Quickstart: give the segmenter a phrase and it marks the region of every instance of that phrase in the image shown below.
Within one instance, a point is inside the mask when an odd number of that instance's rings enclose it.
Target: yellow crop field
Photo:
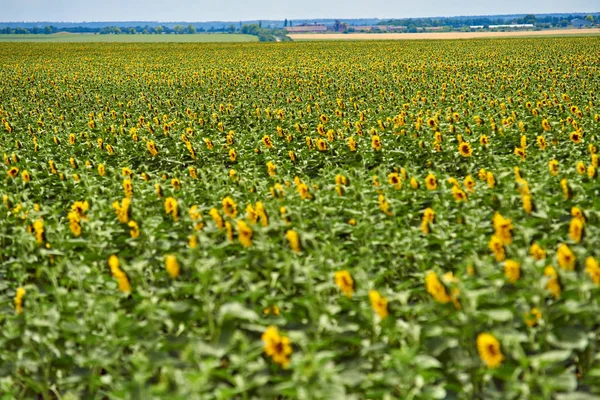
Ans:
[[[284,399],[482,399],[505,398],[585,399],[600,395],[600,188],[597,169],[600,126],[600,37],[393,42],[221,43],[0,43],[0,311],[0,398],[98,399]]]

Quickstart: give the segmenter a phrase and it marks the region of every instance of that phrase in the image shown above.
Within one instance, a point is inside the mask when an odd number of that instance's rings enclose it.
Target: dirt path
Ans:
[[[457,32],[413,33],[375,33],[371,34],[365,33],[353,33],[345,34],[333,33],[321,34],[317,33],[301,34],[289,34],[288,36],[294,40],[404,40],[427,39],[462,39],[485,38],[520,37],[534,36],[579,35],[600,34],[600,28],[594,28],[592,29],[573,29],[530,31],[498,32]]]

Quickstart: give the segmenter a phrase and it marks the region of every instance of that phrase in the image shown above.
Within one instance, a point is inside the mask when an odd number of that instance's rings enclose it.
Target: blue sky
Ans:
[[[600,0],[457,0],[453,1],[439,0],[394,1],[390,0],[294,0],[153,0],[0,0],[0,21],[139,21],[210,21],[221,20],[230,21],[264,19],[353,18],[371,17],[394,18],[429,16],[485,15],[499,14],[570,12],[600,12]]]

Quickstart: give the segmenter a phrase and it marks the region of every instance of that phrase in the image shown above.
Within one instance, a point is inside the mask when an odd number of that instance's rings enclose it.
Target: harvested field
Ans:
[[[600,29],[595,28],[593,29],[574,29],[535,31],[492,32],[449,32],[415,33],[356,33],[344,34],[340,33],[322,34],[317,33],[313,34],[289,34],[288,36],[294,40],[414,40],[437,39],[464,39],[487,38],[519,37],[542,36],[581,35],[596,35],[600,34]]]

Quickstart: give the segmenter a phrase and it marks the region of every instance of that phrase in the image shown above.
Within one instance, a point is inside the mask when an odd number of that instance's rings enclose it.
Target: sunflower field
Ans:
[[[24,44],[0,43],[0,348],[0,399],[445,399],[590,399],[600,395],[600,193],[598,170],[600,123],[600,36],[587,37],[449,41],[241,44]]]

